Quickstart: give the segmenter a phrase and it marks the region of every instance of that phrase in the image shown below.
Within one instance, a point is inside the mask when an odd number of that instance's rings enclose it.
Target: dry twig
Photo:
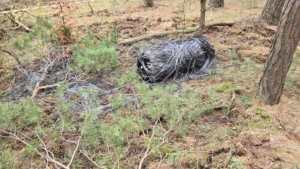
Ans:
[[[77,141],[75,150],[73,152],[71,159],[68,164],[67,167],[67,168],[71,168],[70,167],[74,159],[79,147],[80,143],[82,139],[84,129],[83,131],[82,129],[81,135],[80,135],[78,140]]]
[[[48,162],[51,162],[58,166],[64,169],[70,169],[70,167],[75,158],[75,156],[79,148],[80,143],[82,139],[83,135],[85,129],[83,128],[77,141],[75,142],[76,146],[72,154],[72,156],[68,164],[69,165],[64,165],[64,164],[56,160],[55,161],[54,155],[53,153],[49,151],[45,143],[40,136],[36,133],[37,138],[39,139],[43,146],[43,148],[42,148],[45,152],[45,154],[40,151],[36,148],[35,148],[30,144],[23,140],[15,134],[17,132],[13,133],[5,131],[0,131],[6,135],[0,135],[0,137],[8,137],[16,140],[21,142],[27,146],[33,148],[34,151],[39,155],[46,160],[46,164],[48,167]],[[83,126],[85,126],[87,119],[86,117]],[[6,136],[7,135],[9,136]]]
[[[89,1],[87,2],[90,8],[92,16],[93,14],[94,16],[94,11]]]
[[[48,161],[53,163],[61,167],[61,168],[68,169],[69,169],[68,167],[58,161],[57,161],[53,158],[48,155],[49,156],[45,155],[36,148],[34,148],[34,151],[43,158],[44,158]],[[17,140],[29,147],[33,148],[33,146],[28,143],[20,138],[15,134],[10,132],[2,131],[4,133],[10,136],[7,136],[13,139]],[[7,137],[5,136],[4,136],[0,135],[0,137]]]
[[[138,169],[142,169],[144,160],[146,159],[151,152],[150,147],[151,149],[150,145],[151,147],[151,142],[154,136],[155,130],[156,127],[158,122],[159,118],[158,118],[155,123],[152,129],[152,133],[149,139],[147,146],[147,148],[144,154],[139,163],[139,165]]]
[[[0,49],[2,52],[6,53],[11,56],[15,59],[18,65],[18,69],[22,72],[28,77],[29,76],[24,66],[20,61],[18,57],[13,53],[9,51],[4,49]]]
[[[33,30],[31,29],[24,24],[20,21],[20,16],[17,20],[16,17],[12,14],[8,14],[10,15],[6,15],[11,21],[13,23],[19,26],[16,27],[12,29],[17,29],[21,27],[25,29],[27,32],[31,32]]]
[[[44,69],[44,71],[41,77],[37,82],[31,96],[31,98],[35,98],[38,93],[41,89],[45,89],[55,87],[60,86],[62,82],[61,82],[54,84],[50,85],[40,86],[40,83],[44,81],[48,72],[49,68],[53,66],[53,61],[49,61],[51,62],[47,65],[46,66]]]
[[[156,148],[151,149],[151,142],[153,138],[158,121],[160,118],[160,117],[157,119],[153,127],[151,137],[150,135],[149,141],[147,145],[147,148],[144,154],[139,163],[139,165],[138,169],[142,169],[144,160],[151,154],[160,147],[168,141],[166,138],[166,137],[174,127],[176,125],[177,125],[182,118],[183,114],[182,114],[174,124],[164,133],[162,138],[162,142],[155,147]]]
[[[231,101],[228,107],[227,114],[228,116],[231,111],[236,97],[235,96],[235,89],[233,89]]]
[[[104,168],[102,167],[93,160],[91,160],[93,159],[89,157],[85,152],[81,150],[80,153],[83,155],[91,162],[98,168]]]
[[[19,25],[19,26],[24,28],[25,30],[29,32],[33,30],[29,28],[21,22],[17,20],[14,21]]]

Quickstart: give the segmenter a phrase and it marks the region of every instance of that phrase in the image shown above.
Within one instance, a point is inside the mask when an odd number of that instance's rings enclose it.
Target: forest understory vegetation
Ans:
[[[154,8],[143,8],[138,1],[112,1],[96,2],[89,4],[94,8],[75,6],[69,7],[65,4],[51,14],[51,10],[45,10],[42,17],[37,15],[42,11],[14,14],[10,17],[19,18],[30,30],[21,26],[17,28],[8,17],[0,16],[0,102],[0,168],[139,168],[230,168],[234,169],[249,168],[296,168],[300,166],[300,130],[299,126],[300,112],[300,81],[300,48],[296,51],[286,82],[281,103],[276,106],[266,106],[256,99],[259,79],[277,27],[267,26],[259,17],[265,0],[229,0],[223,9],[207,9],[207,23],[220,22],[224,20],[234,22],[233,26],[219,26],[205,29],[203,34],[213,45],[217,55],[217,60],[208,77],[179,84],[173,83],[160,83],[152,85],[143,82],[136,71],[136,56],[139,49],[158,43],[195,35],[195,33],[176,33],[128,44],[117,44],[122,40],[160,31],[181,30],[197,26],[199,18],[198,1],[177,1],[173,6],[167,1],[157,1]],[[245,10],[244,15],[240,13]]]

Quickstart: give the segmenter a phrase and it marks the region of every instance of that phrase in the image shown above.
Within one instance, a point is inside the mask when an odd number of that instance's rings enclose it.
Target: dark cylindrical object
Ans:
[[[189,37],[185,39],[172,41],[160,44],[157,44],[150,47],[142,50],[138,53],[137,60],[137,71],[141,76],[143,80],[147,82],[152,83],[163,81],[173,78],[173,79],[177,79],[190,74],[197,74],[206,73],[207,69],[211,66],[214,60],[215,56],[215,52],[209,42],[205,38],[198,36],[193,37]]]

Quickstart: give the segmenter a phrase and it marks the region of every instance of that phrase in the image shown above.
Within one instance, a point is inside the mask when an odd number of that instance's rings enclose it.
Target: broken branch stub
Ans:
[[[137,60],[137,70],[140,75],[145,82],[152,83],[164,81],[171,79],[181,81],[182,77],[186,80],[193,79],[199,79],[207,74],[207,69],[211,67],[215,58],[215,52],[210,44],[204,37],[200,36],[195,36],[193,37],[189,37],[185,39],[172,41],[160,44],[157,44],[150,47],[142,50],[138,53]]]

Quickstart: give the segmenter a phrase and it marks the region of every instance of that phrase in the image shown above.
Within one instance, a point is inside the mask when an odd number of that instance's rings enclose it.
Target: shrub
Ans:
[[[75,60],[75,67],[78,67],[85,71],[89,72],[96,71],[98,72],[106,70],[112,70],[117,67],[119,62],[118,63],[116,48],[116,32],[114,31],[110,31],[108,37],[104,37],[101,42],[102,43],[99,43],[93,34],[89,32],[87,36],[79,40],[78,44],[73,45],[73,49]]]
[[[3,130],[21,130],[26,128],[28,129],[38,124],[39,119],[42,117],[41,111],[40,109],[33,99],[24,99],[19,102],[21,103],[0,102],[0,117],[1,115],[0,122],[0,128]]]

